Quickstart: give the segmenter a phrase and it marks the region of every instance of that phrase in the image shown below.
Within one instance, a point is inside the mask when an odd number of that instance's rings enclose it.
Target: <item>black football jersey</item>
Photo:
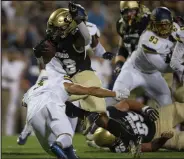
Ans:
[[[111,118],[116,119],[120,122],[124,122],[125,118],[128,121],[135,132],[142,136],[143,138],[142,142],[145,143],[152,141],[153,138],[156,132],[156,129],[155,122],[153,122],[144,115],[140,113],[132,111],[123,112],[119,110],[112,106],[111,106],[107,108],[107,109]],[[111,151],[116,152],[126,152],[128,151],[127,147],[128,146],[124,144],[124,142],[118,139],[117,139],[112,146],[111,148],[110,146]]]
[[[63,67],[67,73],[68,75],[72,76],[76,74],[78,72],[86,70],[91,70],[91,61],[88,55],[86,55],[85,46],[83,47],[81,47],[81,51],[79,53],[79,51],[77,52],[74,45],[73,45],[76,41],[80,33],[79,30],[75,30],[77,31],[73,34],[71,34],[66,38],[64,39],[58,44],[55,56],[57,58],[61,61]]]
[[[148,24],[149,20],[149,16],[147,15],[146,15],[144,16],[139,20],[138,21],[134,21],[132,25],[130,26],[122,19],[124,18],[119,18],[116,24],[116,28],[119,35],[122,37],[124,45],[128,51],[129,52],[129,56],[137,47],[140,36],[142,33],[146,28]]]

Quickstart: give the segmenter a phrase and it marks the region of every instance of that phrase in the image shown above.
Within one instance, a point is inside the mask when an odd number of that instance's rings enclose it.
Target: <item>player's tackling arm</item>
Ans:
[[[65,88],[67,92],[71,93],[69,94],[82,95],[90,95],[100,97],[102,98],[107,97],[116,97],[116,92],[108,90],[109,89],[105,89],[98,87],[86,87],[78,84],[70,83],[65,82],[64,85]]]
[[[134,100],[130,100],[128,99],[126,100],[121,101],[115,105],[116,108],[122,111],[128,111],[129,110],[141,112],[143,107],[145,106],[141,103]]]
[[[130,110],[140,112],[147,116],[148,116],[149,119],[153,121],[157,120],[157,119],[159,116],[158,111],[155,109],[149,106],[146,106],[141,103],[138,102],[134,100],[132,100],[126,99],[128,100],[124,100],[116,104],[115,107],[121,111],[126,111]]]

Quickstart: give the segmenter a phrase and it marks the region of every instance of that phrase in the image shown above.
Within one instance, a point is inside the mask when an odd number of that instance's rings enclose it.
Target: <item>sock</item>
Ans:
[[[94,123],[90,131],[91,134],[95,134],[94,133],[98,127],[95,123]]]
[[[84,110],[77,107],[72,103],[68,101],[66,103],[65,101],[66,107],[66,115],[72,118],[78,117],[82,119],[84,119],[84,117],[89,115],[91,113],[89,112]]]

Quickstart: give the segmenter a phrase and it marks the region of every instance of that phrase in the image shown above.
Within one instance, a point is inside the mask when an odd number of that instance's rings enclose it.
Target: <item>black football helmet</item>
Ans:
[[[173,17],[171,12],[168,8],[164,7],[158,7],[154,9],[151,14],[150,19],[150,23],[148,27],[148,29],[152,30],[155,33],[159,36],[163,38],[166,38],[171,35],[171,34],[173,27]]]

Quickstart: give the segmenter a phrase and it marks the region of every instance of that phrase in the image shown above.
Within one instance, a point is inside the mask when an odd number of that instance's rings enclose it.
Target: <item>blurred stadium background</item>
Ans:
[[[3,1],[2,4],[1,17],[2,23],[1,27],[2,47],[2,109],[2,135],[15,135],[21,132],[24,125],[26,112],[25,108],[22,108],[20,104],[23,94],[34,84],[37,79],[39,72],[35,59],[32,53],[32,49],[43,37],[45,33],[47,20],[51,13],[58,8],[68,6],[68,1]],[[100,40],[106,50],[116,54],[118,46],[119,37],[116,31],[116,22],[120,15],[119,8],[119,1],[107,1],[76,1],[86,8],[88,15],[88,21],[97,25],[101,32]],[[95,57],[92,60],[92,66],[97,72],[105,87],[111,89],[114,79],[112,72],[114,66],[113,62],[108,61]],[[151,10],[158,6],[165,6],[171,9],[174,15],[180,16],[184,17],[184,1],[172,1],[140,1],[144,4]]]

